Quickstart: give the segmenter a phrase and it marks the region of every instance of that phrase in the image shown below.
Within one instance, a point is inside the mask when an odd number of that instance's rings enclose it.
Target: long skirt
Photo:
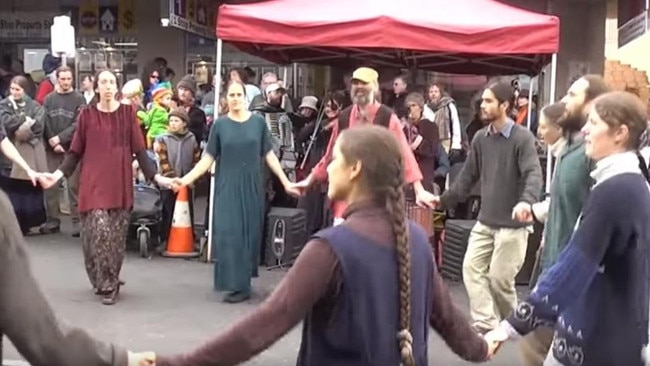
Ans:
[[[46,215],[44,201],[44,193],[40,186],[34,186],[31,181],[12,178],[0,174],[0,187],[6,192],[9,197],[13,207],[21,229],[23,233],[27,233],[30,228],[39,226],[46,221]]]
[[[128,226],[129,227],[130,211],[121,209],[97,209],[81,213],[81,221],[82,225],[81,236],[86,270],[90,281],[94,289],[104,292],[114,291],[118,285],[120,272],[125,255]]]

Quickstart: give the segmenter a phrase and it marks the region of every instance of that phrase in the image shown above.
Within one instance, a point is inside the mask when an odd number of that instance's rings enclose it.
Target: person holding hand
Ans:
[[[639,98],[627,92],[611,92],[594,99],[587,123],[584,127],[586,156],[595,161],[596,166],[591,175],[595,182],[568,243],[556,261],[540,279],[534,289],[499,326],[484,336],[493,343],[519,339],[541,327],[553,328],[552,340],[543,365],[572,365],[604,366],[615,365],[640,366],[648,364],[649,312],[650,282],[648,276],[650,257],[650,197],[648,165],[638,154],[640,138],[648,126],[645,107]]]
[[[164,186],[171,184],[172,180],[157,174],[157,170],[152,160],[148,157],[137,121],[135,110],[129,105],[123,104],[116,99],[117,89],[117,76],[109,71],[101,71],[95,79],[95,88],[99,96],[99,102],[80,110],[77,125],[71,146],[58,170],[53,173],[42,175],[40,180],[45,189],[55,185],[63,176],[70,177],[80,164],[79,211],[82,225],[81,236],[86,270],[92,286],[104,305],[112,305],[117,302],[120,288],[124,283],[119,277],[125,255],[127,235],[133,200],[133,185],[132,162],[134,154],[147,179],[155,179],[157,183]]]
[[[290,182],[272,149],[270,134],[264,118],[248,111],[245,106],[246,94],[245,87],[240,81],[231,81],[227,88],[228,114],[217,119],[212,125],[204,155],[191,171],[181,178],[174,179],[176,186],[189,186],[208,171],[214,163],[218,161],[214,186],[214,202],[212,215],[213,229],[213,242],[209,244],[219,256],[214,268],[214,290],[227,292],[223,302],[237,303],[247,300],[251,295],[251,278],[258,275],[258,259],[264,219],[263,162],[277,176],[289,194],[299,195],[297,191],[290,187]]]
[[[241,364],[269,347],[303,321],[303,335],[296,365],[325,365],[426,366],[429,360],[427,341],[430,326],[436,330],[452,350],[462,358],[474,362],[488,361],[500,344],[496,342],[489,343],[474,331],[462,313],[456,308],[438,271],[424,230],[406,219],[403,187],[405,183],[401,147],[391,132],[380,126],[363,126],[342,132],[333,148],[333,159],[328,168],[329,179],[328,196],[348,204],[344,223],[318,232],[309,241],[288,273],[262,305],[229,329],[188,353],[167,356],[157,355],[152,361],[158,366],[197,366]]]

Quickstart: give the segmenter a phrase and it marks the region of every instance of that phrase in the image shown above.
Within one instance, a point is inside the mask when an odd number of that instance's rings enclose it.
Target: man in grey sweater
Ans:
[[[488,125],[476,133],[471,144],[471,150],[459,176],[449,189],[438,199],[442,206],[450,208],[467,197],[474,185],[480,180],[481,188],[481,208],[477,222],[471,233],[463,264],[463,278],[468,294],[474,327],[481,333],[494,329],[502,319],[509,315],[517,303],[514,279],[525,260],[530,224],[522,224],[513,218],[529,208],[530,204],[538,201],[541,195],[543,182],[541,168],[535,145],[535,137],[526,127],[515,124],[507,115],[513,95],[511,84],[495,83],[486,88],[482,94],[481,117]]]
[[[79,108],[86,104],[83,96],[73,89],[73,73],[69,67],[61,66],[55,72],[57,79],[55,90],[46,97],[43,105],[46,112],[44,135],[48,168],[52,171],[56,170],[63,161],[64,154],[71,144],[76,125],[75,119]],[[45,191],[47,215],[47,222],[40,229],[42,234],[54,233],[60,231],[60,193],[57,185]],[[73,224],[73,236],[79,236],[79,217],[77,209],[78,175],[78,169],[72,176],[67,179],[67,186],[70,208],[70,212]]]

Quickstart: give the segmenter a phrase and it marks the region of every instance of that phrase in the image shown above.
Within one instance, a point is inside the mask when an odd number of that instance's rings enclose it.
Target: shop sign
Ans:
[[[50,28],[53,23],[53,18],[61,14],[46,12],[0,12],[0,39],[16,39],[39,38],[50,38]]]
[[[200,35],[207,38],[216,39],[214,23],[215,12],[217,6],[213,1],[207,0],[170,0],[170,10],[169,25],[175,27]]]

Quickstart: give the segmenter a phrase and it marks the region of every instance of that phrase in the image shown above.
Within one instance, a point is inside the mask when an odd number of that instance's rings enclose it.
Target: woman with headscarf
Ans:
[[[25,91],[28,86],[28,80],[23,76],[15,76],[12,80],[10,88],[10,96],[0,103],[0,122],[6,131],[9,138],[26,161],[35,171],[47,171],[47,163],[43,137],[45,110],[38,103],[26,96]],[[33,171],[26,170],[18,164],[14,163],[8,175],[0,177],[0,185],[8,194],[13,204],[15,213],[22,231],[25,235],[30,234],[31,229],[39,226],[45,222],[46,218],[43,189],[33,184],[34,175]]]

